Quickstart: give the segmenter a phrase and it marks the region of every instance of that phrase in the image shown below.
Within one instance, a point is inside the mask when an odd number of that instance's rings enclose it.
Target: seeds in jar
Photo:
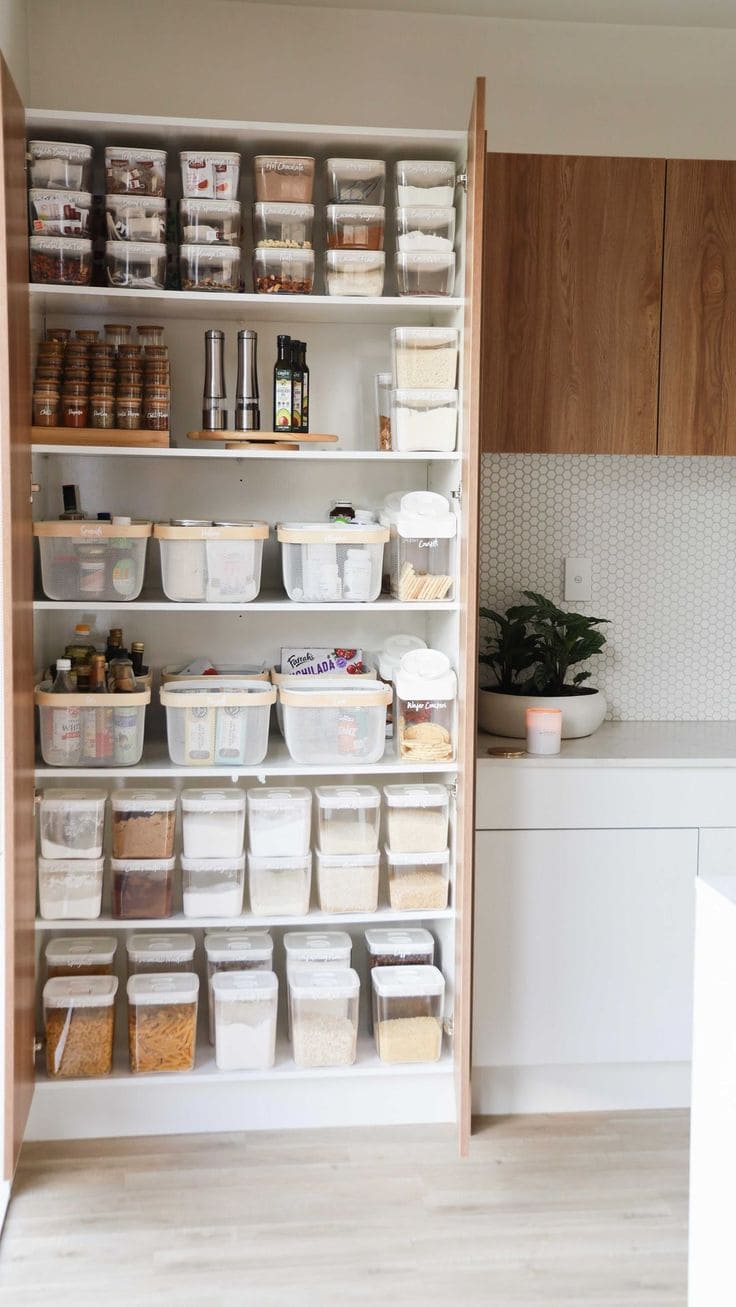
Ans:
[[[356,1029],[352,1021],[347,1017],[311,1014],[300,1015],[293,1018],[293,1054],[296,1065],[302,1067],[350,1065],[355,1062],[356,1048]]]
[[[408,872],[404,872],[389,878],[389,900],[392,909],[401,911],[440,909],[447,907],[448,891],[448,880],[442,872],[428,868],[423,868]]]
[[[438,1060],[441,1054],[442,1038],[442,1026],[440,1021],[432,1016],[416,1016],[379,1021],[377,1028],[377,1038],[378,1052],[381,1060],[389,1063],[412,1062],[428,1062]]]
[[[323,912],[334,913],[357,912],[376,912],[378,898],[379,856],[375,855],[366,859],[333,857],[328,859],[321,855],[318,860],[318,886],[320,907]]]
[[[99,1007],[81,1006],[52,1007],[45,1010],[46,1061],[48,1076],[55,1078],[71,1078],[103,1076],[111,1072],[114,1028],[114,1004]]]

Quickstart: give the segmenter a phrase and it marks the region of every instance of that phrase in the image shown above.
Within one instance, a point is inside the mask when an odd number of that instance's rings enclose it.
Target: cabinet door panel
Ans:
[[[665,166],[662,160],[491,154],[487,160],[483,368],[483,448],[495,452],[655,453]]]

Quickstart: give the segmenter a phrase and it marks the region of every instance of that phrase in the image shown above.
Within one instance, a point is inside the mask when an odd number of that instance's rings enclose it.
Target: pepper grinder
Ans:
[[[208,431],[227,430],[227,421],[226,394],[224,372],[224,332],[220,330],[206,330],[205,335],[205,374],[202,421],[203,429]]]
[[[261,423],[260,419],[259,394],[257,368],[257,334],[254,330],[245,329],[238,332],[238,359],[235,418],[235,430],[240,431],[249,431],[260,430]]]

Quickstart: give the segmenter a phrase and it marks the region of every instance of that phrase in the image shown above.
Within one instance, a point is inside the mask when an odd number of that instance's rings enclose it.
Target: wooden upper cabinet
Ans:
[[[655,454],[657,446],[657,404],[665,171],[664,160],[499,154],[488,154],[486,178],[482,433],[484,450],[499,452],[563,452],[617,454]]]

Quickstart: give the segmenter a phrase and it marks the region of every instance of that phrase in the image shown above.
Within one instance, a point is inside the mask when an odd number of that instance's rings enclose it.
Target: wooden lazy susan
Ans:
[[[225,443],[225,449],[256,448],[266,446],[279,450],[288,451],[298,450],[301,444],[326,444],[337,443],[338,437],[333,434],[287,432],[252,431],[246,432],[222,430],[218,431],[199,430],[187,432],[187,439],[195,441]]]

